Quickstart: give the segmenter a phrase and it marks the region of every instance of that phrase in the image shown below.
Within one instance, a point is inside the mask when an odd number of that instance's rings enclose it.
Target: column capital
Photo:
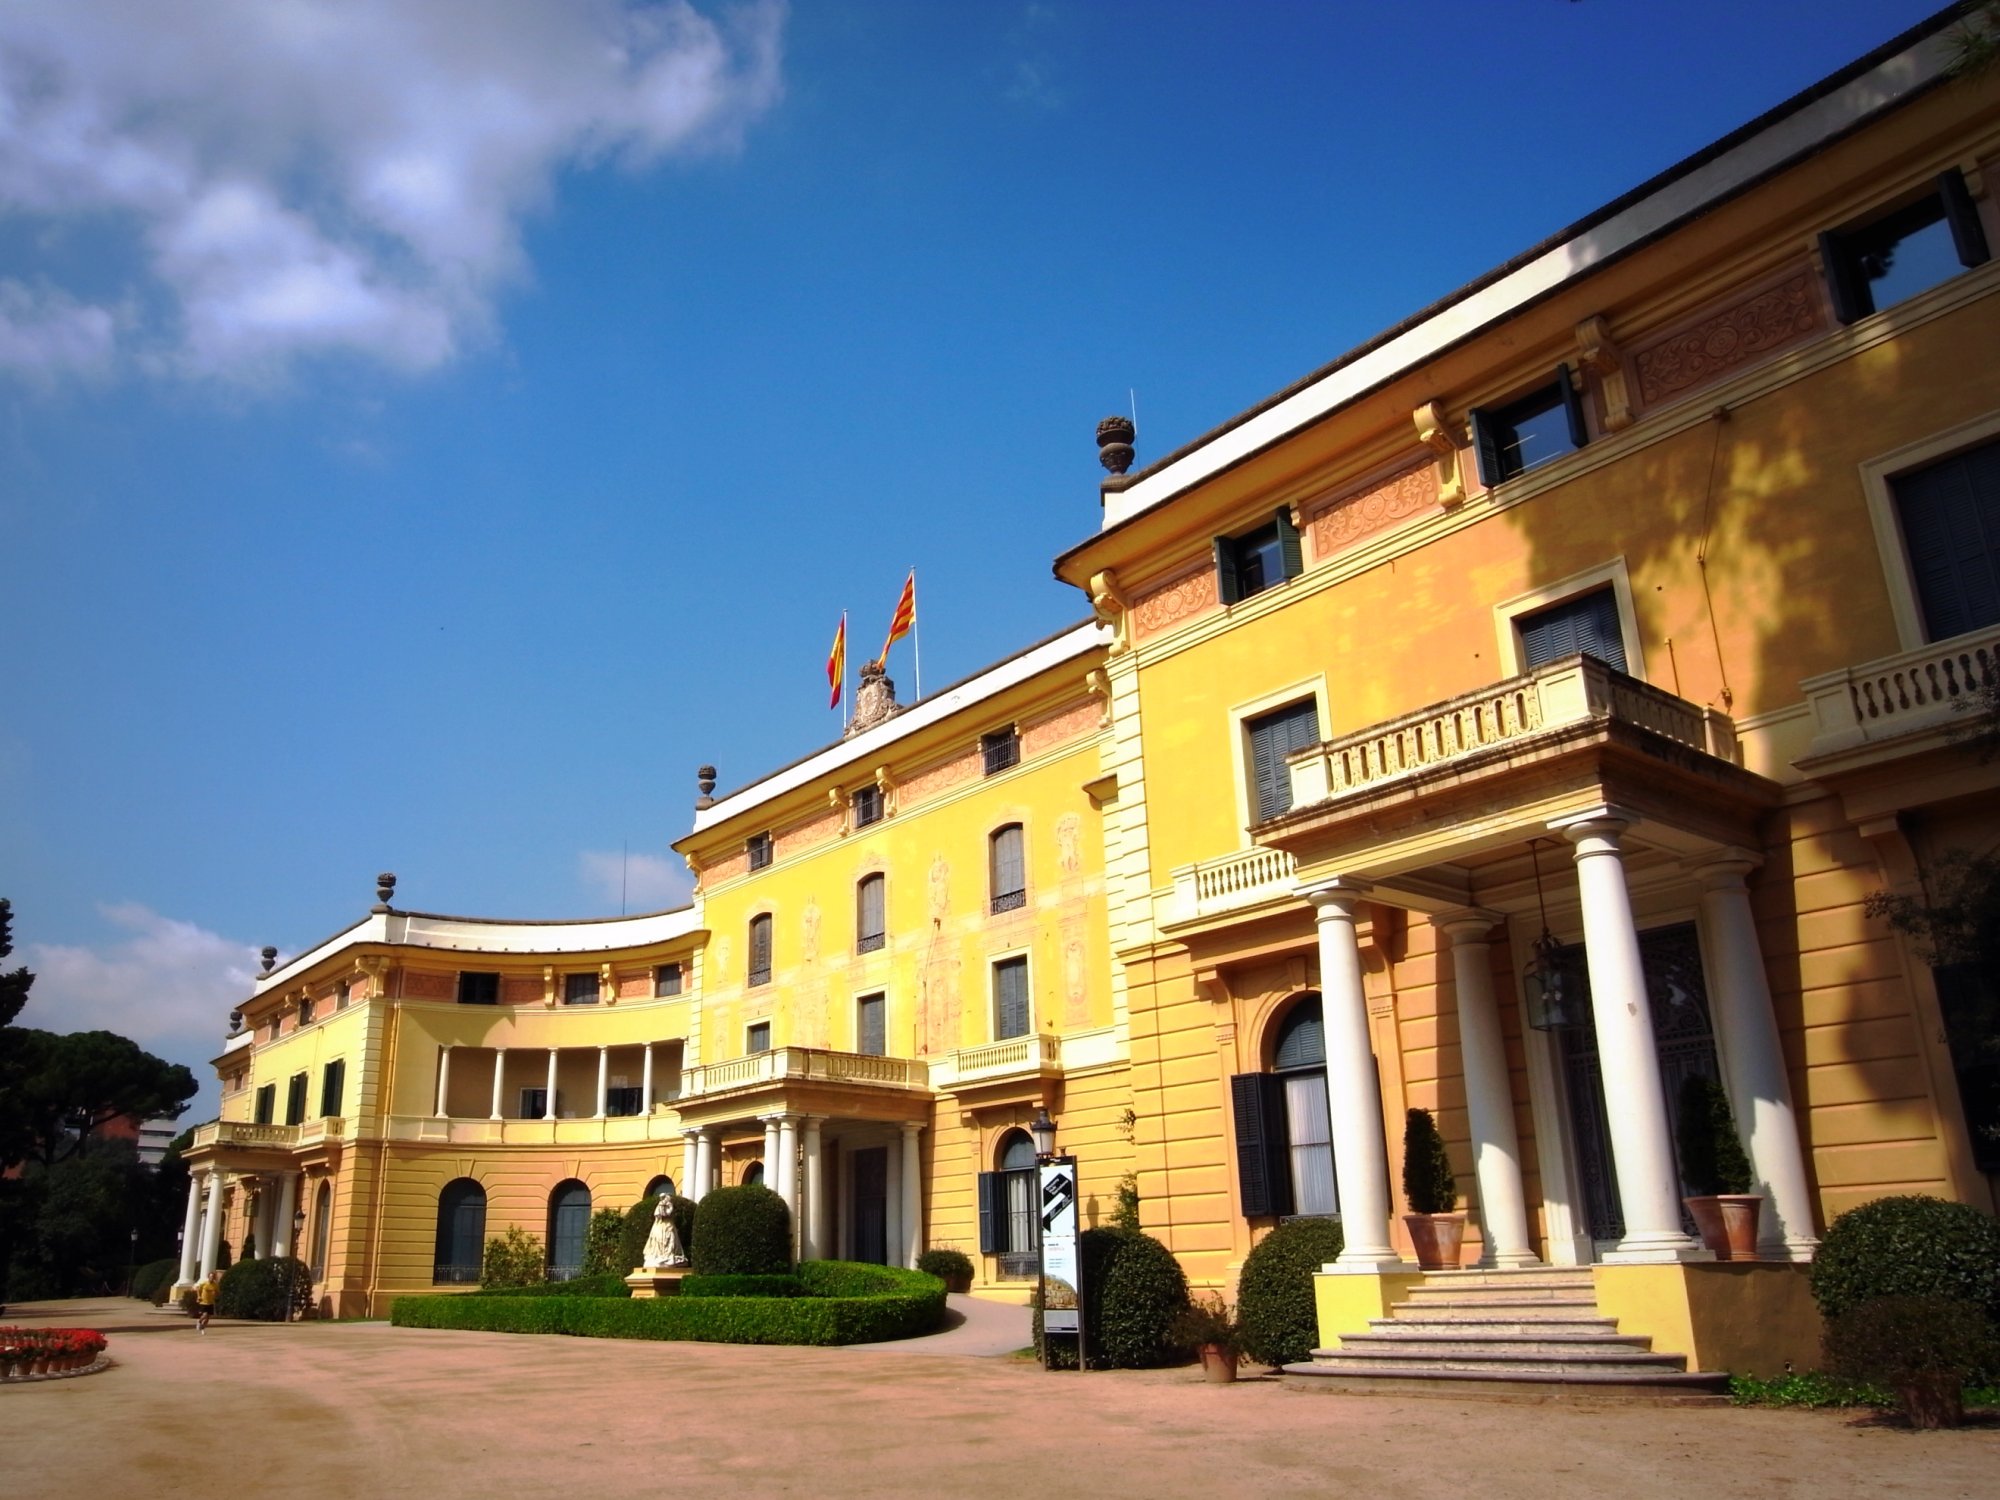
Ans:
[[[1352,919],[1373,888],[1372,883],[1344,876],[1310,882],[1299,881],[1295,885],[1295,891],[1315,908],[1316,920]]]
[[[1585,811],[1551,820],[1546,826],[1552,831],[1577,846],[1577,854],[1617,852],[1621,836],[1631,827],[1643,820],[1638,813],[1612,804],[1601,804]],[[1588,841],[1601,846],[1588,851],[1582,846]]]
[[[924,1123],[919,1121],[899,1121],[901,1132],[907,1137],[914,1137],[925,1129]]]
[[[1483,940],[1492,929],[1507,920],[1503,914],[1483,908],[1464,907],[1431,914],[1429,919],[1433,928],[1454,944]]]
[[[1683,861],[1683,868],[1695,877],[1705,890],[1724,890],[1743,887],[1749,874],[1764,863],[1761,853],[1737,847],[1726,847]]]

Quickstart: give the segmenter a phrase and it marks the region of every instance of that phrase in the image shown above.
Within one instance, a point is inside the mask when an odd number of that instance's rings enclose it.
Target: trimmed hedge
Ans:
[[[1257,1362],[1275,1367],[1306,1360],[1319,1342],[1314,1276],[1321,1266],[1337,1258],[1345,1244],[1339,1220],[1300,1217],[1278,1225],[1246,1257],[1238,1282],[1238,1306],[1246,1352]]]
[[[1861,1205],[1838,1217],[1825,1234],[1811,1269],[1811,1290],[1823,1317],[1830,1322],[1863,1302],[1884,1297],[1935,1297],[1973,1304],[2000,1325],[2000,1223],[1969,1205],[1922,1196],[1890,1196]]]
[[[696,1208],[694,1245],[689,1249],[693,1272],[700,1275],[784,1275],[791,1270],[791,1214],[781,1195],[760,1184],[746,1184],[712,1190],[700,1201]]]
[[[178,1276],[179,1268],[178,1258],[170,1257],[141,1265],[133,1274],[128,1292],[132,1298],[160,1304]]]
[[[642,1268],[646,1242],[650,1235],[658,1194],[646,1197],[626,1211],[620,1246],[620,1257],[626,1274]],[[684,1254],[691,1255],[694,1222],[697,1206],[692,1200],[676,1195],[672,1200],[672,1217]]]
[[[636,1263],[620,1267],[621,1245],[626,1219],[625,1211],[607,1207],[595,1210],[588,1222],[582,1271],[585,1277],[609,1275],[622,1276],[635,1269]]]
[[[446,1295],[403,1297],[393,1302],[390,1320],[393,1326],[658,1340],[764,1344],[837,1345],[909,1338],[933,1331],[943,1320],[946,1304],[942,1283],[921,1273],[879,1266],[834,1262],[806,1262],[798,1271],[807,1295],[792,1297],[688,1297],[626,1300],[605,1297]]]
[[[683,1278],[679,1294],[684,1297],[795,1297],[805,1295],[804,1283],[795,1275],[722,1275],[712,1276],[690,1275]]]
[[[1085,1312],[1085,1336],[1093,1368],[1144,1368],[1177,1362],[1185,1353],[1175,1339],[1174,1326],[1189,1302],[1185,1275],[1171,1251],[1151,1236],[1109,1227],[1086,1229],[1079,1238]],[[1054,1368],[1075,1368],[1077,1347],[1069,1336],[1059,1336],[1044,1356]],[[1039,1353],[1043,1350],[1042,1317],[1038,1306],[1032,1317],[1033,1340]]]
[[[546,1297],[625,1298],[631,1296],[631,1290],[619,1276],[613,1275],[583,1276],[560,1282],[542,1282],[529,1285],[481,1288],[465,1295],[484,1297]]]

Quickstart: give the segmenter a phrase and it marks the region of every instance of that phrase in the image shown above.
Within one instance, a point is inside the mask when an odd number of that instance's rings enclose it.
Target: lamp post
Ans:
[[[136,1269],[136,1246],[139,1235],[139,1230],[135,1227],[128,1232],[128,1272],[126,1284],[126,1296],[131,1295]]]
[[[289,1289],[287,1315],[287,1322],[295,1320],[299,1300],[297,1293],[299,1289],[297,1284],[301,1269],[298,1260],[298,1245],[307,1217],[305,1210],[300,1206],[292,1216],[291,1239],[291,1256],[293,1264],[289,1269],[288,1284]]]

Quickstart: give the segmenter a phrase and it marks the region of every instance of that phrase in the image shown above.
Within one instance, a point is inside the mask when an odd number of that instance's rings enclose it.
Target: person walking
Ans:
[[[214,1311],[219,1291],[220,1271],[216,1270],[198,1283],[195,1290],[196,1310],[196,1326],[198,1334],[205,1334]]]

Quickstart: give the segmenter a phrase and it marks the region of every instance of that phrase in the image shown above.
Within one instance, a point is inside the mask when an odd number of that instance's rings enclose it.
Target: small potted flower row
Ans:
[[[93,1365],[106,1347],[106,1336],[93,1330],[84,1329],[0,1327],[0,1378],[19,1380],[86,1369]]]

